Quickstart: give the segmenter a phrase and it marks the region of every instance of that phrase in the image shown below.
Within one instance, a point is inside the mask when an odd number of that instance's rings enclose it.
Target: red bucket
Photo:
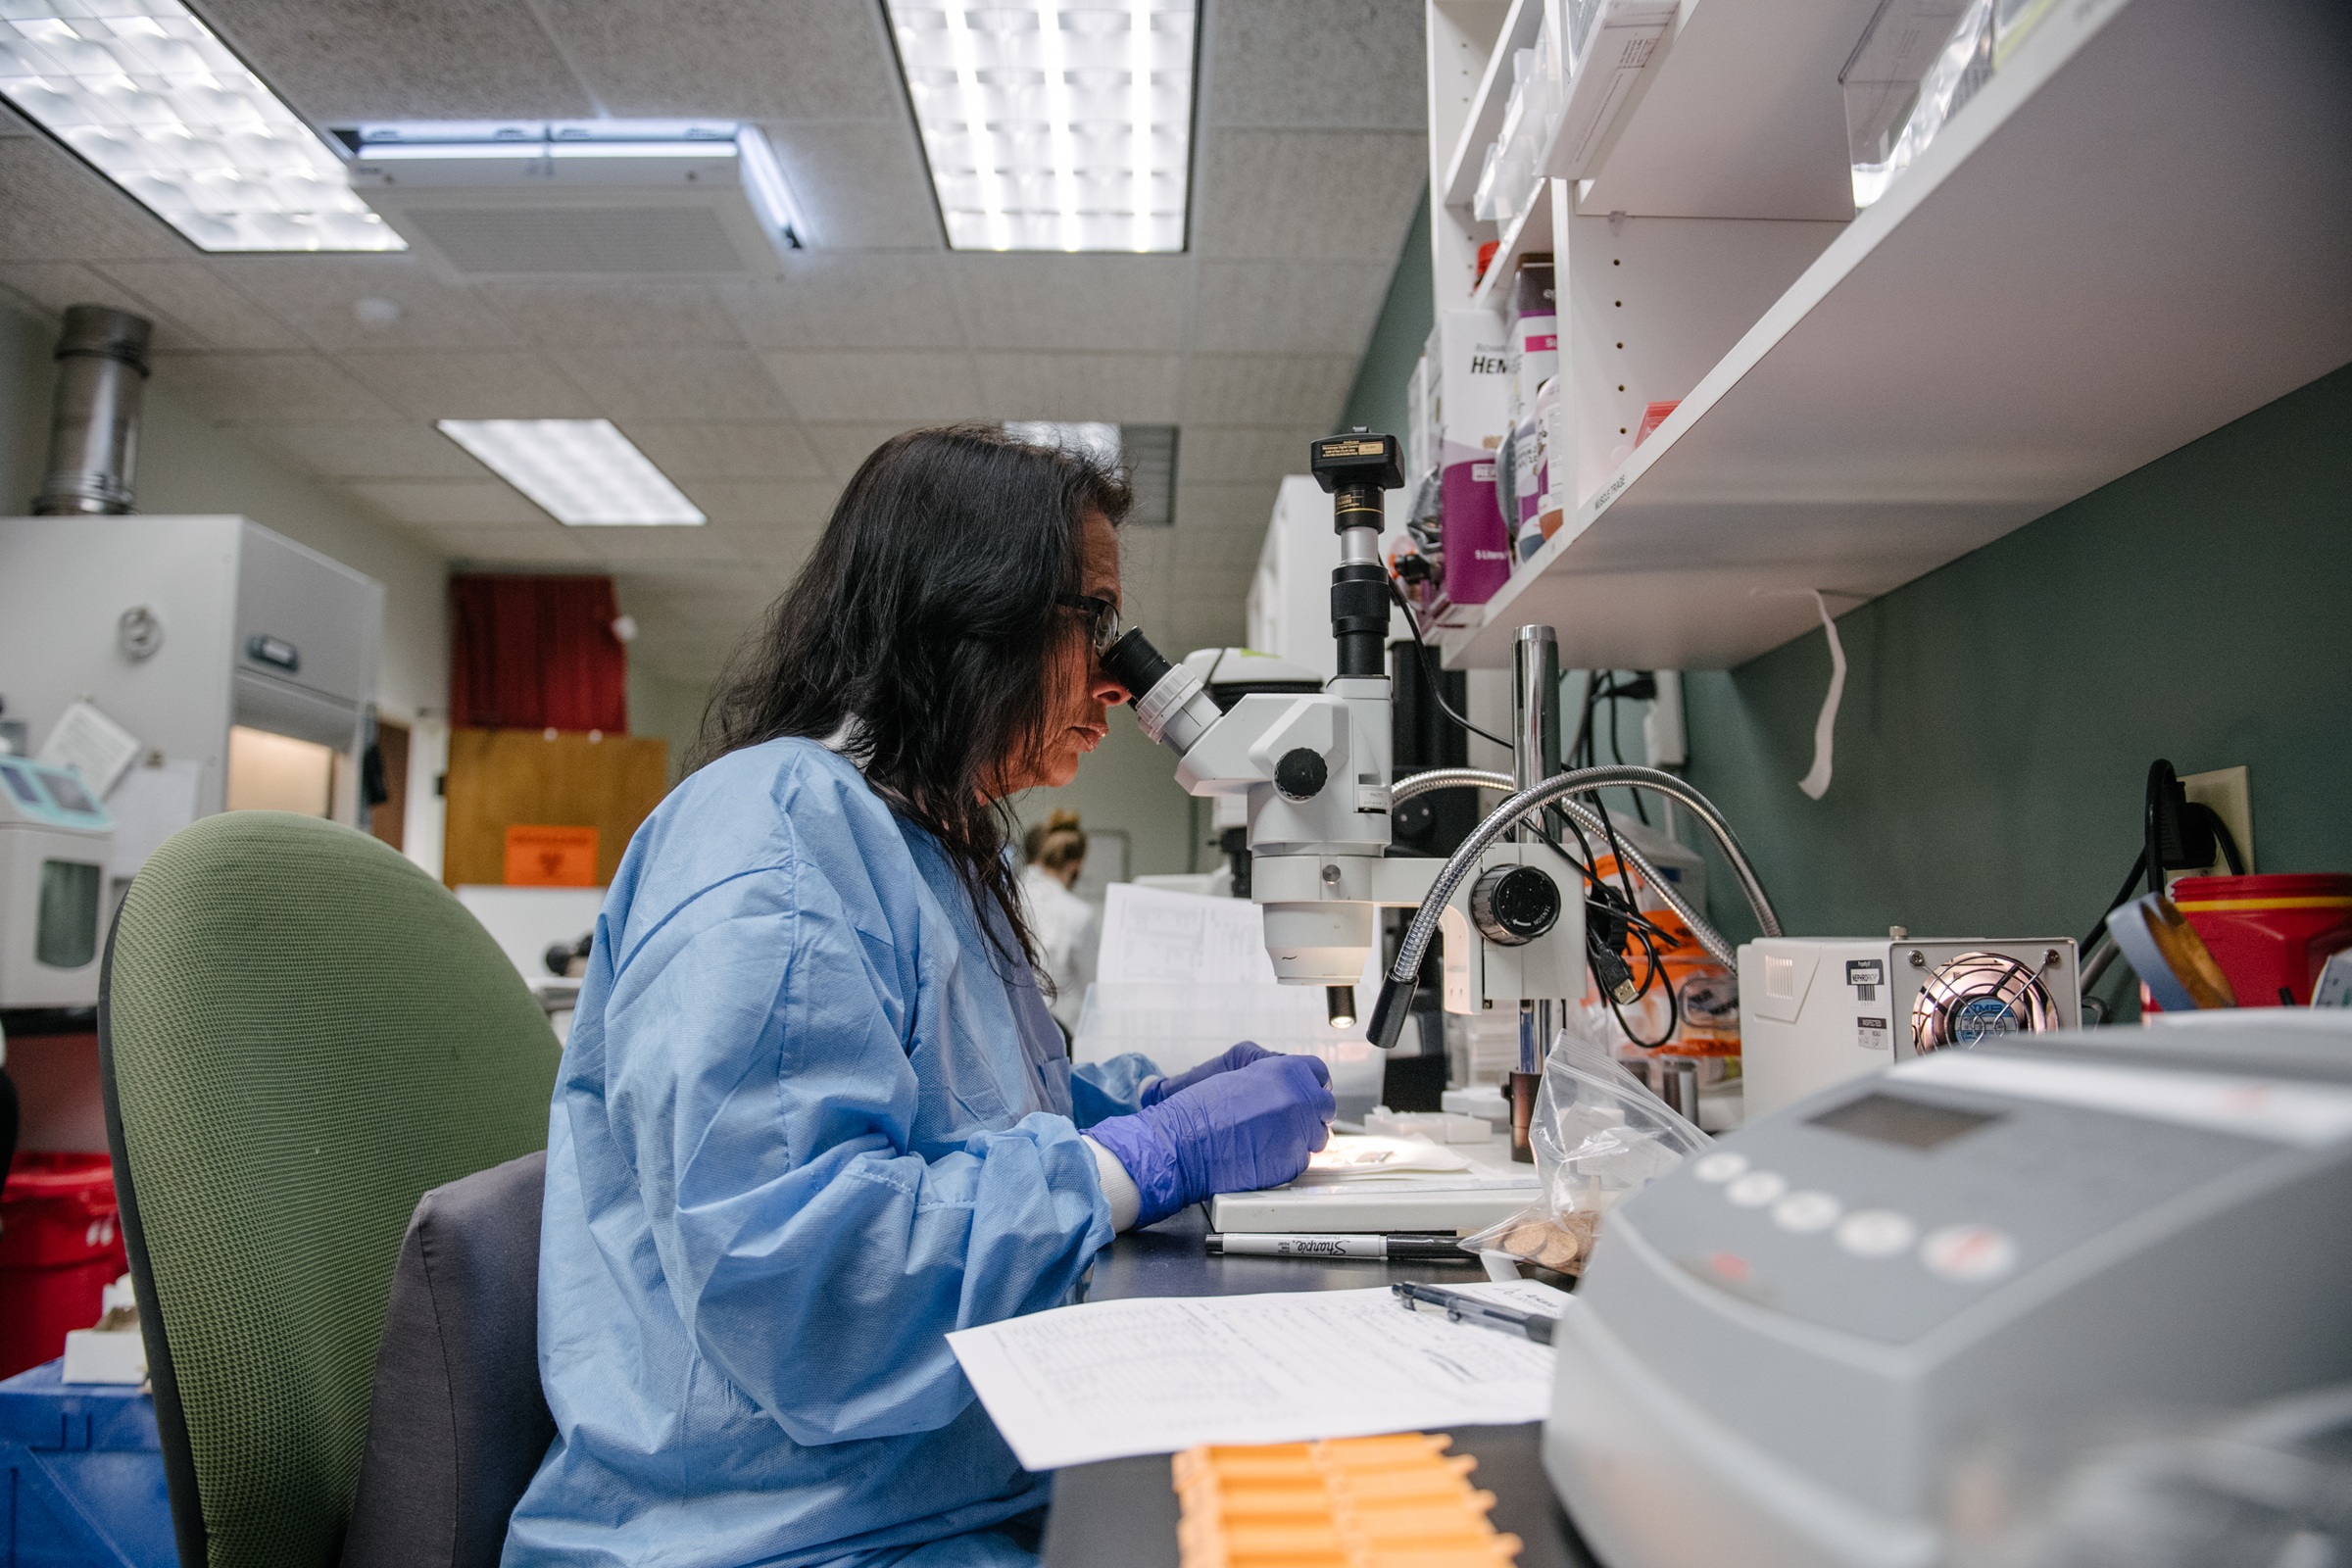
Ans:
[[[68,1331],[94,1326],[101,1314],[103,1290],[126,1270],[126,1261],[109,1157],[104,1154],[30,1152],[18,1154],[0,1193],[0,1379],[60,1356]]]
[[[2352,946],[2352,874],[2321,873],[2179,878],[2171,885],[2171,897],[2219,963],[2241,1006],[2309,1005],[2317,976],[2330,954]]]

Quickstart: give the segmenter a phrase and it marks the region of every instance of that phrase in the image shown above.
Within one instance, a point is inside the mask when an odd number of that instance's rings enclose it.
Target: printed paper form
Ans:
[[[1279,1443],[1473,1424],[1511,1424],[1543,1419],[1552,1386],[1552,1350],[1517,1336],[1403,1308],[1388,1289],[1221,1297],[1122,1299],[1064,1307],[947,1336],[950,1345],[998,1428],[1024,1466],[1037,1471],[1132,1455],[1171,1452],[1202,1443]],[[1457,1289],[1528,1310],[1557,1313],[1568,1297],[1546,1286],[1525,1281],[1467,1285]]]

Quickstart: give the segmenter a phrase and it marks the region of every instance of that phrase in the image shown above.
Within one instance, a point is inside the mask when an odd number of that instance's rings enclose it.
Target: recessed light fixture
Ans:
[[[1134,501],[1126,520],[1130,527],[1165,527],[1174,525],[1173,501],[1177,448],[1177,426],[1098,422],[1009,421],[1003,426],[1010,437],[1035,445],[1058,447],[1083,453],[1121,470],[1130,486]]]
[[[982,5],[966,0],[885,0],[952,249],[959,250],[1172,252],[1184,249],[1198,0],[1039,0]]]
[[[207,252],[406,250],[402,238],[348,188],[342,162],[328,145],[177,0],[137,0],[106,5],[52,0],[55,8],[0,5],[0,95],[199,247]]]
[[[704,525],[708,518],[612,423],[604,419],[477,420],[442,419],[437,427],[562,523],[570,526]]]
[[[758,126],[732,120],[370,122],[336,130],[353,151],[352,185],[429,258],[436,257],[462,275],[774,275],[779,253],[802,248],[806,227],[771,146]]]

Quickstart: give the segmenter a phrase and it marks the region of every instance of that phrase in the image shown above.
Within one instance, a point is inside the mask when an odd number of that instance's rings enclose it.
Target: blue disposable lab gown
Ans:
[[[1008,1537],[987,1533],[1047,1501],[1047,1479],[1021,1470],[960,1374],[943,1334],[1060,1304],[1113,1229],[1093,1157],[1074,1125],[1132,1108],[1149,1061],[1130,1055],[1076,1079],[1026,968],[991,951],[972,904],[934,840],[891,812],[851,764],[809,740],[779,740],[725,756],[680,785],[632,839],[603,908],[552,1106],[540,1266],[539,1357],[559,1435],[514,1515],[504,1560],[659,1565],[859,1564],[913,1562],[992,1565],[1027,1560]]]

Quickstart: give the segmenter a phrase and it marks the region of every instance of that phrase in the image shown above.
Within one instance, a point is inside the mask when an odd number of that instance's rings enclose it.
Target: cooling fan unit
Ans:
[[[2060,1028],[2059,1009],[2040,969],[2000,952],[1967,951],[1932,970],[1910,1006],[1910,1028],[1913,1053],[1920,1055],[1950,1047],[1969,1047],[1990,1038]]]
[[[2078,956],[2072,939],[1915,939],[1899,934],[1878,939],[1765,938],[1739,949],[1739,1004],[1745,1117],[1753,1119],[1825,1089],[1906,1058],[2017,1034],[2081,1027]]]

